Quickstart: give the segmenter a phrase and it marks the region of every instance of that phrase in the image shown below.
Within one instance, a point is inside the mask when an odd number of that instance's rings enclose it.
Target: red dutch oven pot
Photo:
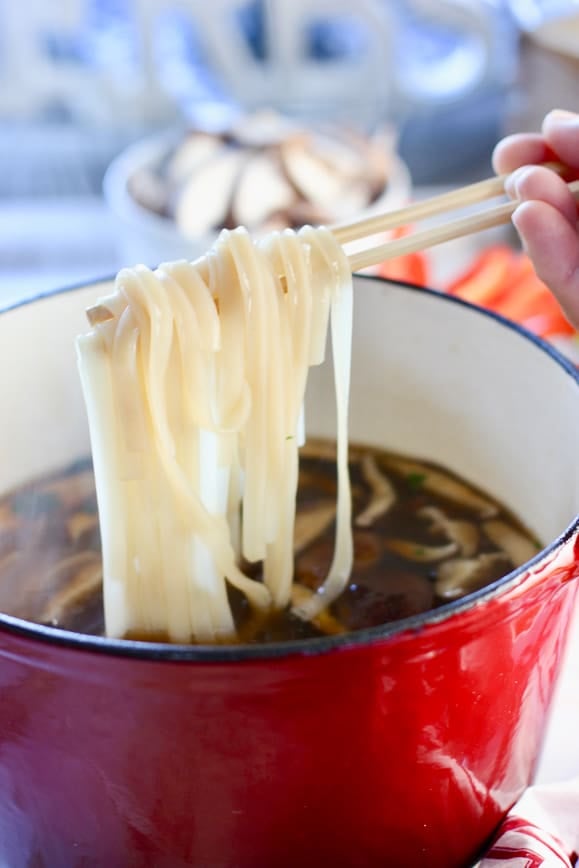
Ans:
[[[462,868],[475,862],[500,820],[532,779],[575,605],[579,495],[579,393],[577,373],[538,340],[495,317],[438,293],[357,277],[351,437],[443,463],[501,499],[537,534],[545,546],[533,561],[482,591],[426,614],[353,635],[259,647],[205,648],[112,641],[35,625],[8,615],[0,616],[0,865],[56,868],[151,866],[155,868],[286,868],[309,865]],[[104,284],[58,293],[6,311],[0,316],[0,492],[88,452],[88,436],[74,362],[73,338],[83,327],[83,309],[108,289]],[[332,432],[330,373],[324,366],[314,375],[307,414],[309,430],[322,435]]]

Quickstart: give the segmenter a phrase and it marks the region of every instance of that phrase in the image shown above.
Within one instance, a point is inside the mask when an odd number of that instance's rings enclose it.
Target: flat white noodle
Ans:
[[[317,593],[301,605],[294,608],[295,613],[306,620],[311,620],[336,599],[346,586],[353,565],[352,505],[348,461],[348,412],[350,383],[353,306],[352,280],[347,259],[339,247],[340,256],[336,254],[336,244],[331,234],[326,230],[315,230],[307,227],[300,232],[301,236],[310,240],[315,231],[315,243],[311,245],[321,259],[312,265],[314,280],[317,273],[331,273],[333,278],[331,305],[331,328],[337,427],[337,487],[336,538],[333,558],[327,578]]]
[[[263,611],[289,607],[293,577],[293,542],[300,447],[305,440],[304,401],[309,367],[324,361],[329,321],[331,325],[337,414],[337,496],[335,553],[323,588],[295,610],[303,618],[313,618],[344,590],[352,564],[351,497],[348,470],[347,433],[352,309],[351,276],[343,252],[327,230],[306,228],[297,233],[287,229],[254,243],[245,230],[224,231],[207,256],[195,262],[164,263],[155,272],[141,266],[119,272],[114,293],[101,301],[106,316],[96,316],[91,332],[77,339],[78,359],[91,436],[102,537],[106,632],[112,636],[165,636],[174,642],[223,642],[235,639],[235,626],[228,595],[229,584],[243,593],[253,608]],[[248,577],[240,568],[241,559],[261,562],[263,581]]]

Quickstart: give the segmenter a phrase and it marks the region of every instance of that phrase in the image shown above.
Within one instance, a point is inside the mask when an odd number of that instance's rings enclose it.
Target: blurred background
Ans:
[[[0,1],[0,304],[108,273],[136,257],[149,264],[178,255],[195,255],[218,228],[244,215],[267,227],[300,222],[300,217],[339,216],[346,200],[356,213],[380,201],[388,206],[489,175],[492,146],[506,131],[537,128],[545,111],[555,106],[579,110],[579,3],[566,0],[342,0],[58,0]],[[328,138],[327,129],[340,130],[340,149]],[[311,132],[324,128],[326,138],[314,140]]]

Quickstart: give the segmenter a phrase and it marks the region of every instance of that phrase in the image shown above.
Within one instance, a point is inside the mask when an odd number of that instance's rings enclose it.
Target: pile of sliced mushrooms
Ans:
[[[392,142],[388,133],[367,139],[347,130],[324,132],[304,128],[272,112],[262,112],[244,117],[218,133],[198,129],[190,131],[160,165],[140,168],[130,179],[129,191],[141,205],[174,221],[182,234],[189,239],[242,224],[255,235],[282,228],[331,223],[361,212],[381,195],[387,186]]]

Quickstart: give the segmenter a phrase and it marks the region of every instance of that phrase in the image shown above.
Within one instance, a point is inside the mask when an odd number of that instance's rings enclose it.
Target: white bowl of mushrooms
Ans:
[[[358,215],[400,207],[409,199],[411,184],[408,169],[396,154],[392,133],[388,130],[368,138],[347,129],[316,129],[305,127],[269,112],[246,116],[218,132],[199,129],[173,131],[138,141],[119,155],[108,168],[104,183],[105,198],[119,226],[120,254],[124,263],[144,262],[149,265],[176,258],[194,259],[208,249],[221,229],[244,225],[257,237],[271,230],[303,225],[336,223]]]

